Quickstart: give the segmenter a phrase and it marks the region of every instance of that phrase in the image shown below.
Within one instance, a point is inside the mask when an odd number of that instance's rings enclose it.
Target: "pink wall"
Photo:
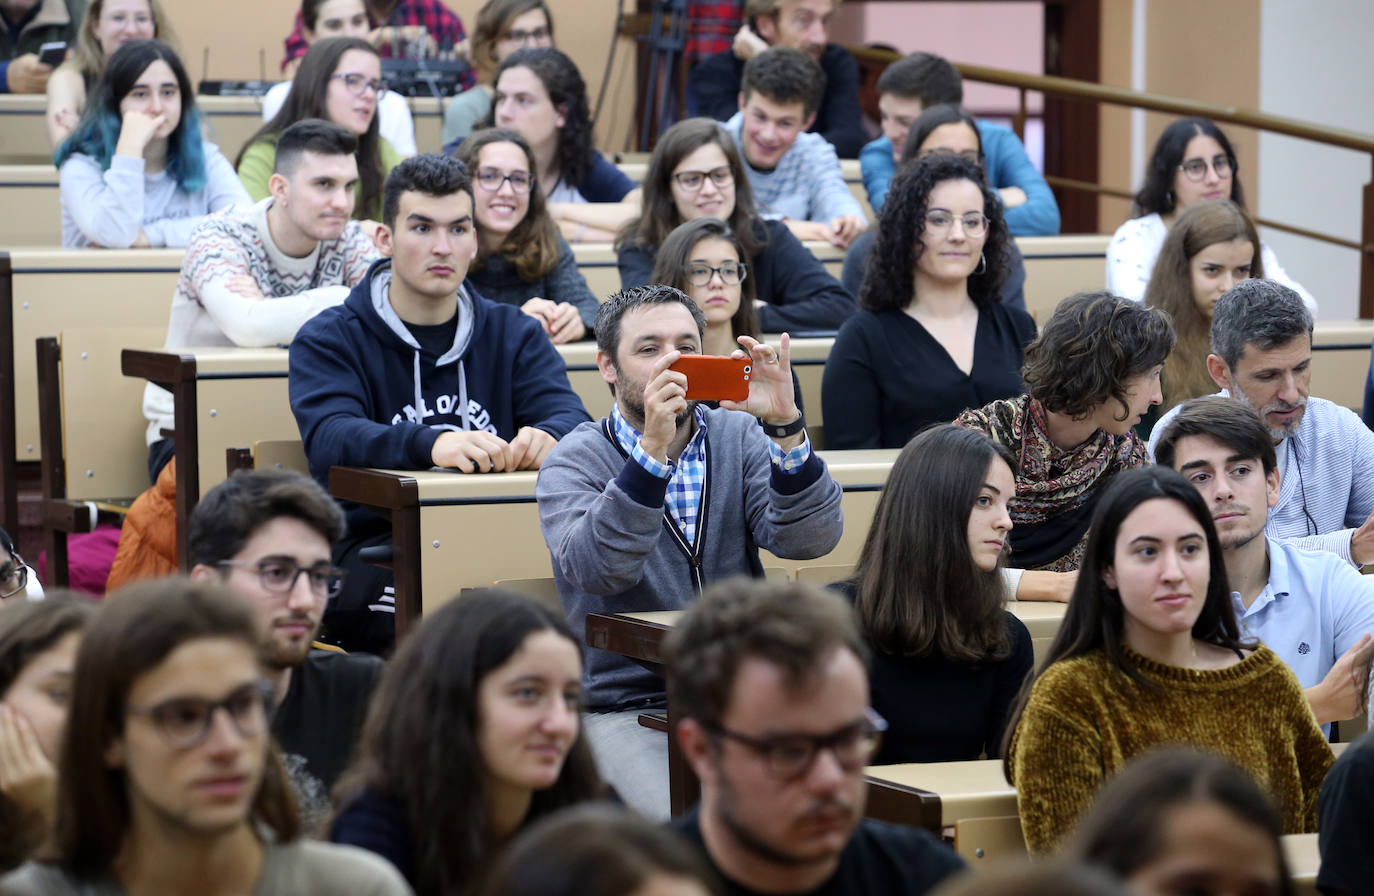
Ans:
[[[835,42],[854,45],[885,43],[905,52],[923,50],[938,53],[953,61],[978,64],[1036,74],[1043,74],[1043,4],[1034,2],[861,2],[843,2],[837,10],[831,36]],[[970,83],[965,86],[965,104],[975,114],[983,116],[1009,115],[1016,109],[1017,92],[1010,88]],[[1032,94],[1027,98],[1032,112],[1040,111],[1040,95]]]

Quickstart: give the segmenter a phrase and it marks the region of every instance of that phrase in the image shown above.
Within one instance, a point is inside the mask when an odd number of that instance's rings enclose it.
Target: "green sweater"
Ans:
[[[274,169],[276,146],[274,139],[262,139],[251,144],[244,150],[237,168],[238,177],[255,203],[270,196],[269,181]],[[403,158],[386,139],[379,137],[383,180]],[[353,218],[359,220],[382,220],[382,198],[380,194],[372,208],[364,208],[360,204],[355,207]],[[360,186],[354,190],[356,196],[360,191]]]
[[[1133,682],[1099,650],[1055,663],[1037,679],[1010,746],[1010,767],[1026,843],[1032,853],[1048,853],[1061,844],[1093,800],[1100,786],[1134,757],[1164,743],[1183,743],[1222,755],[1250,773],[1280,808],[1286,834],[1316,831],[1317,796],[1333,757],[1295,675],[1269,648],[1263,646],[1230,668],[1200,671],[1160,664],[1126,649],[1145,679],[1159,686],[1157,691]]]

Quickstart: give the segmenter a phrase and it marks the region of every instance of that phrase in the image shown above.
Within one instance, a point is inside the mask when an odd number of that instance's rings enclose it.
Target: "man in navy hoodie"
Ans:
[[[471,180],[461,161],[433,153],[409,158],[392,170],[384,187],[383,220],[375,239],[382,256],[341,305],[324,311],[303,326],[290,347],[290,398],[313,476],[324,485],[331,465],[424,469],[436,466],[474,473],[538,469],[557,440],[590,417],[569,385],[564,363],[536,321],[513,307],[489,302],[463,282],[476,251]],[[347,508],[349,534],[335,546],[334,561],[348,572],[342,590],[323,617],[327,637],[349,649],[385,652],[394,640],[394,596],[390,572],[358,560],[361,548],[389,542],[387,521],[357,506]]]

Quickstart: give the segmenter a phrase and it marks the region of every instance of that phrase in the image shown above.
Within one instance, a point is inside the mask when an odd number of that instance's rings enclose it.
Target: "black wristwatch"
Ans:
[[[800,414],[793,422],[782,425],[776,425],[768,424],[763,418],[758,418],[758,423],[767,435],[775,439],[787,438],[800,432],[806,427],[804,415]]]

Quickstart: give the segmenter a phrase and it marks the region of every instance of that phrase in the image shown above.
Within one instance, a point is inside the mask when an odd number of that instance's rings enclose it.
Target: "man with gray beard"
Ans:
[[[1209,372],[1224,394],[1256,409],[1274,441],[1281,483],[1279,500],[1270,513],[1265,534],[1310,549],[1327,550],[1356,565],[1374,562],[1374,435],[1355,412],[1327,400],[1310,396],[1313,318],[1296,292],[1274,281],[1249,278],[1225,293],[1215,306],[1211,327],[1211,351],[1206,360]],[[1159,439],[1177,412],[1175,407],[1155,425],[1149,444],[1152,456]]]

